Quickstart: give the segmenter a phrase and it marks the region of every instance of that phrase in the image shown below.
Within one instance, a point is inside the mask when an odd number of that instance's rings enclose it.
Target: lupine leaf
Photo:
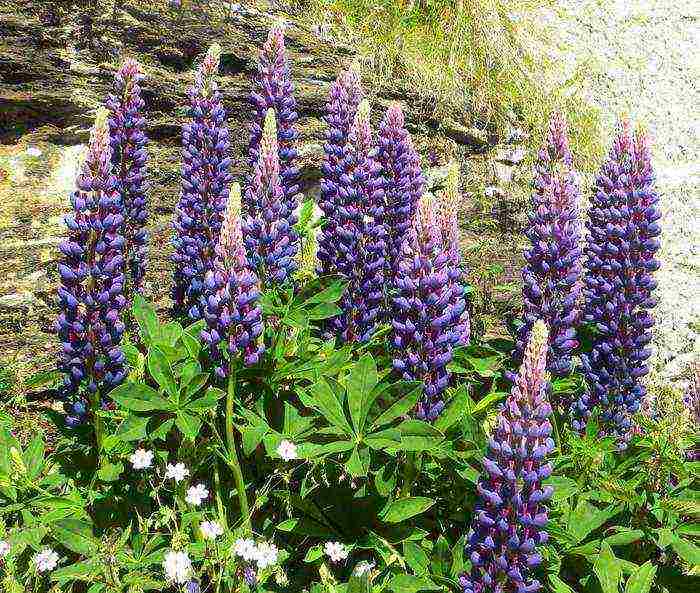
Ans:
[[[422,513],[432,507],[435,503],[435,499],[424,497],[410,497],[397,500],[388,505],[383,514],[382,520],[387,523],[397,523],[415,516]]]
[[[346,380],[346,388],[349,408],[355,432],[359,434],[362,430],[370,407],[373,402],[370,399],[374,388],[378,382],[378,377],[376,363],[370,354],[365,354],[360,359],[351,369]]]
[[[657,569],[657,566],[653,565],[651,561],[647,561],[644,565],[640,566],[630,577],[627,582],[625,588],[625,593],[649,593],[655,577]]]
[[[621,568],[609,545],[604,542],[594,564],[593,569],[600,583],[603,593],[618,593],[621,574]]]

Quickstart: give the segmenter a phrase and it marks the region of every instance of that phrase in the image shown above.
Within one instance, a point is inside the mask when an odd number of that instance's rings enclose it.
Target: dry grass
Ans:
[[[568,115],[579,168],[589,170],[601,152],[598,113],[583,98],[584,77],[582,71],[566,72],[562,68],[556,46],[556,37],[540,16],[542,11],[553,9],[552,0],[299,0],[312,8],[312,17],[320,27],[330,27],[329,35],[351,40],[358,48],[368,78],[384,83],[388,82],[418,92],[427,108],[437,117],[457,114],[467,123],[505,137],[514,122],[522,122],[531,134],[531,144],[538,145],[550,113],[558,108]]]

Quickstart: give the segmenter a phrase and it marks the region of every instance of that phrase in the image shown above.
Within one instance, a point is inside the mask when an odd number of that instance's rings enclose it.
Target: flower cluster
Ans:
[[[253,266],[257,270],[263,286],[268,287],[282,284],[288,280],[296,269],[296,257],[299,240],[294,225],[297,221],[296,204],[291,204],[285,198],[281,180],[275,114],[274,109],[269,109],[266,114],[263,132],[257,161],[253,170],[253,176],[246,192],[247,214],[245,218],[245,243]]]
[[[249,158],[249,165],[253,170],[259,161],[265,121],[269,110],[272,109],[277,122],[276,141],[279,151],[279,173],[283,196],[282,200],[286,210],[291,213],[295,212],[298,205],[299,186],[298,181],[299,172],[295,164],[298,154],[295,145],[298,135],[296,124],[298,117],[290,72],[290,67],[284,43],[284,25],[278,22],[271,29],[259,57],[256,74],[253,79],[253,89],[250,100],[253,110],[253,119],[250,127]],[[246,214],[254,212],[258,204],[254,202],[247,202],[248,196],[246,192],[244,208]],[[254,173],[250,180],[253,184]]]
[[[181,195],[176,208],[175,229],[175,251],[172,257],[175,267],[173,297],[175,314],[199,319],[202,315],[199,306],[204,289],[204,280],[208,271],[212,269],[215,256],[215,249],[223,218],[232,177],[229,170],[231,161],[229,136],[221,94],[214,79],[219,67],[220,49],[215,43],[209,50],[196,75],[195,83],[188,91],[190,102],[189,112],[190,118],[183,126],[182,135],[183,154]]]
[[[334,274],[338,272],[339,258],[343,257],[338,248],[340,230],[342,226],[342,212],[336,207],[344,202],[344,187],[348,181],[345,166],[347,156],[350,131],[360,103],[364,96],[357,67],[353,66],[349,70],[342,72],[331,86],[329,100],[326,106],[326,123],[328,127],[324,149],[325,155],[321,170],[322,176],[319,206],[324,216],[324,224],[319,236],[318,256],[321,274]]]
[[[573,423],[575,429],[582,430],[593,409],[599,406],[602,420],[608,430],[623,440],[630,436],[631,415],[638,410],[646,392],[641,380],[648,372],[646,361],[652,353],[648,346],[654,321],[650,311],[657,303],[652,294],[657,285],[652,273],[660,267],[655,255],[659,248],[660,214],[651,165],[648,137],[642,133],[632,134],[628,121],[623,123],[609,155],[596,179],[596,191],[592,197],[585,250],[585,320],[595,324],[596,331],[591,352],[581,357],[588,389],[573,406]]]
[[[555,114],[551,120],[547,137],[535,165],[529,225],[526,231],[531,246],[525,251],[526,264],[522,272],[524,309],[523,322],[518,331],[515,353],[516,362],[521,361],[533,323],[542,318],[549,330],[548,370],[555,376],[565,376],[570,372],[572,350],[578,345],[575,327],[578,321],[581,292],[581,226],[578,210],[580,194],[572,166],[572,157],[568,144],[566,123],[561,115]]]
[[[450,374],[446,367],[451,360],[454,346],[459,342],[458,325],[453,322],[460,318],[465,308],[464,300],[450,278],[450,256],[444,247],[445,243],[434,198],[427,194],[420,199],[413,227],[408,232],[399,255],[397,274],[394,279],[396,294],[392,299],[393,307],[392,326],[393,332],[392,343],[395,349],[394,368],[406,380],[416,380],[424,382],[424,395],[418,406],[417,415],[420,419],[435,420],[444,408],[444,401],[440,396],[450,382]]]
[[[64,258],[58,266],[60,281],[58,292],[60,312],[55,325],[62,347],[60,367],[65,372],[65,387],[68,395],[75,396],[83,383],[91,399],[99,399],[99,393],[104,393],[122,382],[126,375],[124,354],[119,346],[125,327],[121,319],[121,313],[126,303],[124,295],[124,251],[125,241],[122,232],[124,220],[116,179],[111,172],[111,153],[106,109],[98,113],[90,138],[88,153],[77,180],[77,189],[71,196],[73,212],[64,217],[68,230],[68,238],[58,246]],[[69,416],[67,422],[76,424],[79,420],[78,416]]]
[[[125,252],[127,287],[128,292],[141,292],[146,266],[148,235],[146,229],[147,212],[146,207],[146,165],[147,155],[146,148],[145,119],[142,113],[145,105],[141,95],[140,82],[144,77],[135,61],[127,58],[115,76],[114,92],[107,97],[106,105],[109,110],[110,143],[112,150],[112,164],[125,215],[124,235],[126,243]]]
[[[387,241],[386,233],[383,183],[380,166],[377,161],[372,135],[369,103],[364,99],[359,106],[349,136],[344,158],[341,166],[343,171],[336,197],[335,231],[337,243],[334,247],[338,252],[336,260],[336,273],[349,284],[340,302],[341,314],[331,320],[329,324],[332,335],[338,335],[346,342],[365,341],[370,338],[379,320],[383,307]]]
[[[488,451],[483,460],[484,474],[477,486],[478,500],[466,547],[473,567],[470,573],[462,575],[460,582],[465,593],[481,593],[487,591],[531,592],[540,589],[540,584],[530,573],[542,560],[536,546],[546,543],[548,535],[545,529],[548,519],[545,503],[554,492],[551,486],[543,486],[542,481],[550,476],[552,469],[545,457],[553,451],[552,427],[548,419],[551,409],[547,399],[546,359],[548,338],[546,326],[538,320],[533,326],[520,369],[511,393],[502,407],[488,443]]]
[[[381,165],[386,182],[385,191],[386,219],[388,234],[388,270],[395,272],[402,242],[413,221],[418,201],[425,190],[425,182],[420,164],[420,159],[413,145],[411,138],[404,125],[404,115],[399,105],[392,105],[388,109],[384,118],[379,126],[377,159]]]
[[[250,587],[254,587],[257,582],[257,572],[255,566],[257,566],[257,570],[263,570],[275,565],[278,561],[279,551],[277,547],[271,542],[264,541],[257,543],[252,539],[246,539],[240,538],[235,541],[232,551],[234,555],[239,557],[247,564],[244,568],[243,573],[244,579]]]
[[[449,167],[445,189],[440,196],[438,203],[438,223],[441,230],[443,248],[447,256],[447,265],[446,270],[452,290],[453,301],[456,305],[452,310],[452,321],[457,338],[457,345],[464,346],[469,344],[471,329],[471,323],[464,296],[464,291],[466,284],[466,273],[463,265],[459,241],[460,237],[458,215],[460,205],[459,182],[459,167],[454,161]]]
[[[241,220],[241,198],[239,185],[233,184],[219,240],[216,249],[217,256],[212,270],[208,272],[205,281],[205,291],[201,306],[207,326],[201,333],[202,340],[208,345],[210,356],[217,363],[216,372],[222,378],[228,374],[227,364],[221,351],[222,343],[230,356],[240,352],[246,365],[256,364],[265,347],[259,339],[263,330],[261,309],[258,301],[260,290],[260,284],[256,275],[249,267],[244,244]]]

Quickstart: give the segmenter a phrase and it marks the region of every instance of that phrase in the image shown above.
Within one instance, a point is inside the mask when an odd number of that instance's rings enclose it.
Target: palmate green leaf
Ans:
[[[645,536],[645,532],[642,530],[637,530],[625,529],[603,539],[604,542],[611,546],[618,545],[626,545],[640,540]]]
[[[567,528],[568,533],[576,543],[583,541],[588,535],[603,525],[608,520],[619,513],[623,508],[619,506],[614,506],[603,509],[598,509],[585,500],[579,502],[577,506],[569,517]]]
[[[440,415],[435,422],[434,426],[443,433],[461,420],[463,416],[470,413],[474,404],[468,392],[467,384],[463,384],[458,387],[446,409]]]
[[[597,577],[603,593],[618,593],[622,570],[619,563],[608,544],[603,543],[597,558],[594,564],[593,570]]]
[[[206,385],[210,377],[210,373],[199,372],[194,374],[185,382],[181,382],[180,395],[180,401],[187,401]]]
[[[76,553],[89,557],[98,553],[100,542],[93,536],[91,524],[85,521],[77,519],[67,518],[56,522],[51,525],[51,531],[56,540],[68,549]]]
[[[378,428],[393,421],[407,413],[414,408],[422,392],[422,387],[417,387],[410,392],[410,393],[394,403],[386,410],[377,417],[370,425],[374,428]]]
[[[174,398],[178,396],[178,391],[172,367],[168,358],[161,348],[154,347],[149,350],[148,357],[148,368],[149,372],[153,378],[164,391]]]
[[[557,502],[566,500],[575,494],[579,491],[579,487],[576,481],[564,476],[551,476],[542,483],[554,487],[554,493],[551,499]]]
[[[653,565],[651,561],[647,561],[644,565],[640,566],[630,577],[627,582],[625,588],[625,593],[649,593],[655,577],[657,569],[657,566]]]
[[[352,430],[345,416],[341,403],[328,383],[324,378],[320,378],[316,383],[311,386],[308,392],[312,406],[316,408],[329,422],[342,430],[348,435],[352,434]]]
[[[564,582],[555,574],[549,574],[549,582],[553,593],[577,593]]]
[[[135,293],[133,300],[132,312],[139,326],[142,339],[147,345],[151,343],[154,338],[159,334],[159,323],[155,309],[152,304],[144,299],[142,295]]]
[[[320,303],[335,303],[340,300],[341,297],[346,288],[347,283],[338,280],[333,282],[330,286],[318,293],[305,300],[302,306]]]
[[[393,491],[396,486],[397,479],[396,474],[396,465],[390,461],[382,467],[375,473],[374,478],[375,487],[380,496],[387,497]]]
[[[116,436],[123,442],[129,442],[142,439],[146,436],[146,427],[150,418],[139,416],[132,414],[122,421],[116,432]]]
[[[378,382],[378,376],[376,363],[371,355],[367,353],[363,355],[357,363],[353,365],[346,379],[346,389],[349,409],[356,434],[360,434],[364,426],[368,412],[374,400],[372,396],[376,399],[378,393],[373,391]]]
[[[23,453],[22,458],[24,464],[27,470],[27,477],[31,482],[38,477],[44,466],[44,457],[45,451],[43,439],[40,434],[36,434],[26,449]]]
[[[336,316],[342,312],[338,306],[332,303],[320,303],[302,314],[302,318],[315,321],[327,319]]]
[[[401,574],[393,577],[389,583],[389,589],[395,593],[417,593],[425,591],[441,591],[442,588],[426,577]]]
[[[226,395],[224,391],[215,387],[209,387],[203,397],[194,400],[186,404],[185,409],[192,413],[199,413],[216,409],[219,401]]]
[[[175,424],[178,428],[188,439],[193,440],[197,437],[202,425],[202,420],[198,417],[184,410],[179,410],[175,418]]]
[[[384,511],[381,517],[382,521],[386,523],[397,523],[420,514],[432,507],[435,503],[434,499],[426,497],[407,497],[392,502]]]
[[[416,575],[422,575],[427,574],[430,561],[426,553],[417,543],[409,541],[403,542],[404,557],[408,565]]]
[[[363,477],[367,475],[369,468],[370,457],[369,452],[366,448],[363,449],[355,447],[347,462],[345,463],[345,467],[352,477]]]
[[[508,396],[508,392],[491,392],[477,402],[474,406],[471,412],[474,416],[480,413],[489,409],[492,405]]]
[[[700,566],[700,547],[685,539],[679,537],[675,535],[671,541],[671,546],[676,553],[684,560],[693,566]]]
[[[132,383],[128,382],[121,385],[112,390],[109,394],[110,398],[114,400],[124,408],[128,410],[139,412],[160,411],[173,411],[175,407],[173,403],[161,397],[156,390],[142,383]]]

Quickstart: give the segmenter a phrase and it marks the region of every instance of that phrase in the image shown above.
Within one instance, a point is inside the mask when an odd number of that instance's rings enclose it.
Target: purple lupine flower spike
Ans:
[[[384,295],[384,273],[386,262],[387,239],[384,218],[384,196],[380,165],[377,163],[369,116],[370,110],[369,103],[364,99],[359,106],[349,136],[346,155],[341,165],[343,171],[337,193],[336,214],[336,273],[349,284],[340,302],[342,313],[329,321],[329,333],[339,335],[345,342],[366,341],[370,338],[380,318]]]
[[[229,367],[222,354],[222,343],[226,348],[230,357],[240,354],[246,366],[257,363],[264,349],[260,336],[263,329],[261,308],[259,304],[260,282],[248,264],[241,223],[241,194],[239,184],[233,184],[216,252],[214,268],[207,273],[201,307],[208,328],[201,332],[201,338],[208,345],[209,353],[216,365],[216,373],[222,378],[228,375]]]
[[[580,192],[572,166],[572,158],[567,139],[566,122],[561,115],[555,114],[551,120],[547,137],[535,165],[529,225],[526,233],[531,245],[525,252],[526,264],[522,272],[524,309],[523,323],[519,329],[514,353],[516,361],[521,360],[531,328],[537,319],[543,319],[549,330],[548,370],[554,375],[564,376],[571,372],[572,350],[577,347],[576,328],[580,315],[579,311],[582,285],[581,272],[581,225],[578,209]]]
[[[141,96],[140,82],[144,77],[137,62],[127,58],[115,76],[114,91],[107,99],[106,105],[110,112],[109,121],[113,168],[116,176],[125,216],[124,234],[126,242],[125,254],[127,281],[126,292],[127,300],[131,299],[132,294],[142,290],[146,266],[148,234],[146,228],[147,213],[146,204],[147,195],[146,164],[147,159],[144,108],[145,104]]]
[[[652,296],[657,284],[652,274],[660,267],[655,255],[660,246],[658,237],[661,231],[658,221],[661,216],[651,163],[648,138],[642,133],[632,134],[629,123],[624,121],[596,181],[596,190],[592,197],[585,250],[585,320],[594,324],[596,329],[591,352],[581,356],[587,389],[572,408],[572,425],[577,430],[583,430],[593,409],[599,407],[605,431],[618,437],[623,448],[631,433],[631,415],[637,411],[646,394],[642,379],[648,372],[646,361],[651,355],[650,344],[654,322],[650,311],[656,304],[656,299]]]
[[[125,284],[124,265],[125,240],[123,234],[124,217],[116,179],[112,172],[107,109],[100,109],[91,133],[88,152],[77,180],[77,188],[71,197],[73,211],[64,218],[68,229],[68,238],[58,246],[64,258],[58,266],[60,281],[58,292],[60,313],[55,324],[62,347],[60,367],[65,374],[64,385],[67,395],[75,396],[81,386],[85,387],[92,400],[122,382],[126,374],[124,363],[125,357],[120,347],[121,340],[125,327],[120,317],[126,303],[123,293]],[[86,410],[84,400],[78,400],[67,422],[74,425]]]
[[[434,198],[425,194],[419,202],[413,227],[408,232],[400,253],[397,273],[394,279],[396,295],[392,298],[393,314],[391,322],[393,331],[392,344],[395,349],[393,367],[404,380],[415,380],[424,382],[424,394],[415,412],[419,419],[436,420],[444,407],[443,392],[449,384],[451,376],[446,367],[452,361],[452,351],[459,337],[454,330],[455,311],[463,311],[464,302],[455,302],[455,295],[449,275],[450,264],[448,252],[444,249],[444,239]]]
[[[256,74],[253,79],[253,89],[250,99],[253,109],[253,118],[250,125],[249,158],[249,166],[252,171],[258,163],[265,119],[269,110],[273,108],[277,126],[277,142],[279,153],[279,174],[286,208],[291,212],[296,212],[299,199],[299,171],[296,165],[298,154],[295,144],[298,138],[296,102],[294,95],[294,86],[291,80],[290,67],[284,42],[285,25],[277,22],[270,30],[259,57]],[[250,215],[256,204],[247,203],[247,195],[244,195],[244,215]],[[248,182],[252,183],[252,175]]]
[[[438,213],[438,221],[441,229],[443,246],[448,259],[448,266],[446,270],[452,287],[453,319],[453,330],[456,336],[456,345],[465,346],[469,345],[471,329],[470,318],[466,305],[464,294],[466,283],[466,274],[461,255],[458,213],[460,208],[459,179],[459,166],[453,162],[449,167],[445,190],[440,194]]]
[[[325,119],[328,127],[324,148],[325,154],[322,170],[321,186],[319,206],[324,215],[324,223],[319,235],[318,255],[321,274],[338,274],[338,258],[343,257],[337,248],[339,242],[338,231],[342,216],[337,207],[344,201],[350,179],[344,168],[348,163],[348,138],[358,107],[364,96],[357,66],[353,65],[349,70],[342,72],[331,86]]]
[[[418,202],[425,189],[425,182],[420,163],[420,159],[413,145],[411,138],[404,125],[404,116],[400,106],[395,104],[389,107],[385,116],[379,127],[378,141],[379,143],[378,158],[386,178],[385,192],[387,229],[389,233],[388,269],[394,273],[401,245],[405,239],[406,234],[412,224]]]
[[[273,109],[269,109],[265,118],[264,129],[257,162],[247,192],[248,215],[245,222],[245,241],[251,261],[265,287],[281,285],[290,279],[297,266],[296,257],[299,246],[298,236],[293,226],[296,222],[296,215],[289,207],[284,197],[280,174],[275,113]]]
[[[532,575],[532,569],[542,562],[537,547],[547,542],[548,536],[546,529],[548,518],[546,503],[553,495],[553,487],[543,485],[543,481],[550,476],[552,468],[546,457],[553,451],[552,426],[548,419],[552,411],[547,399],[546,359],[548,344],[547,328],[542,321],[537,321],[533,326],[520,369],[510,395],[501,407],[483,462],[482,476],[477,485],[478,500],[466,547],[472,566],[471,571],[459,579],[465,593],[484,593],[488,591],[519,592],[539,591],[541,585]]]
[[[202,314],[199,309],[206,273],[213,268],[215,249],[220,231],[232,177],[229,170],[231,161],[229,135],[221,94],[214,79],[219,67],[220,47],[214,43],[209,50],[195,77],[195,83],[188,91],[190,101],[189,114],[190,118],[183,126],[183,141],[182,188],[175,216],[175,251],[172,257],[175,267],[173,296],[175,313],[180,316],[188,315],[193,319],[200,319]]]

